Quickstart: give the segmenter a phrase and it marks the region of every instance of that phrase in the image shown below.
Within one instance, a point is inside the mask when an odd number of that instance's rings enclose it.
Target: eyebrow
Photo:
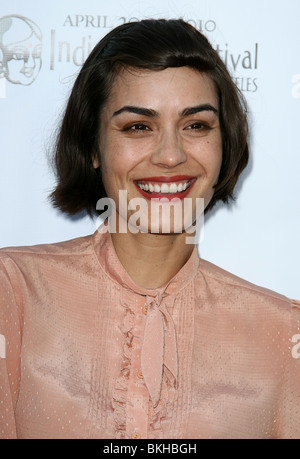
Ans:
[[[154,118],[159,117],[159,113],[152,109],[141,107],[127,105],[113,113],[113,117],[119,115],[124,112],[127,112],[145,116]],[[187,116],[195,114],[200,112],[207,111],[211,111],[216,114],[218,114],[218,110],[210,104],[202,104],[197,106],[189,107],[185,108],[180,114],[180,116]]]
[[[189,107],[185,109],[181,112],[181,116],[187,116],[195,114],[200,112],[207,111],[211,111],[215,114],[218,114],[218,110],[213,106],[210,104],[202,104],[200,105],[192,107]]]
[[[144,108],[142,107],[132,106],[126,105],[128,106],[125,106],[113,113],[113,117],[118,115],[124,112],[134,113],[140,115],[142,115],[150,117],[159,117],[158,112],[152,109]]]

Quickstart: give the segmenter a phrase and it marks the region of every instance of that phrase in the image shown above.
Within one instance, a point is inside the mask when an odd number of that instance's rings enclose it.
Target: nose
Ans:
[[[27,67],[32,68],[35,66],[35,62],[32,52],[29,52],[29,53],[26,59],[24,59],[24,67],[29,68]]]
[[[186,161],[186,154],[183,148],[182,143],[176,131],[171,131],[167,132],[164,132],[161,134],[159,142],[156,147],[151,156],[151,163],[166,168],[173,168],[177,166]]]

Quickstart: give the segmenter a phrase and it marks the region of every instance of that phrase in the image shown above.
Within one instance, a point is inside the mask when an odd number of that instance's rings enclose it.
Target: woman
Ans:
[[[199,199],[207,213],[218,200],[230,201],[238,178],[248,161],[246,111],[242,99],[221,60],[203,35],[182,20],[146,20],[123,25],[111,31],[93,50],[78,76],[68,102],[56,145],[55,160],[58,182],[51,196],[53,204],[71,215],[83,210],[91,214],[98,209],[106,217],[105,203],[110,202],[112,216],[93,235],[61,243],[1,250],[1,383],[0,435],[4,438],[169,438],[300,438],[300,377],[297,342],[299,330],[299,304],[274,292],[253,285],[199,258],[195,244],[187,243],[199,212]]]

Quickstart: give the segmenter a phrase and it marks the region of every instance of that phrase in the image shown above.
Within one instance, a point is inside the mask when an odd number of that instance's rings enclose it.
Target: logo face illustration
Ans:
[[[42,63],[41,55],[42,49],[42,33],[39,27],[31,20],[22,16],[14,15],[8,16],[0,17],[0,78],[6,78],[10,83],[23,85],[27,86],[32,84],[35,80],[40,70]]]

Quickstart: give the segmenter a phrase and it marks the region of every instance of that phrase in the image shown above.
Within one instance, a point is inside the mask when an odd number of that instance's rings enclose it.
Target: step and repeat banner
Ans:
[[[0,246],[28,245],[61,241],[95,232],[96,222],[83,215],[69,218],[51,207],[47,198],[56,181],[48,160],[56,129],[63,112],[67,98],[78,71],[97,42],[114,27],[125,22],[148,18],[184,18],[206,35],[228,67],[236,83],[247,99],[250,114],[251,134],[251,160],[237,187],[237,201],[229,207],[217,206],[205,219],[204,236],[199,248],[200,255],[237,275],[291,297],[300,298],[300,194],[299,189],[300,159],[300,0],[251,0],[251,2],[238,0],[150,0],[112,0],[108,2],[101,0],[53,0],[49,2],[34,0],[2,0],[0,8],[0,202],[1,215]]]

